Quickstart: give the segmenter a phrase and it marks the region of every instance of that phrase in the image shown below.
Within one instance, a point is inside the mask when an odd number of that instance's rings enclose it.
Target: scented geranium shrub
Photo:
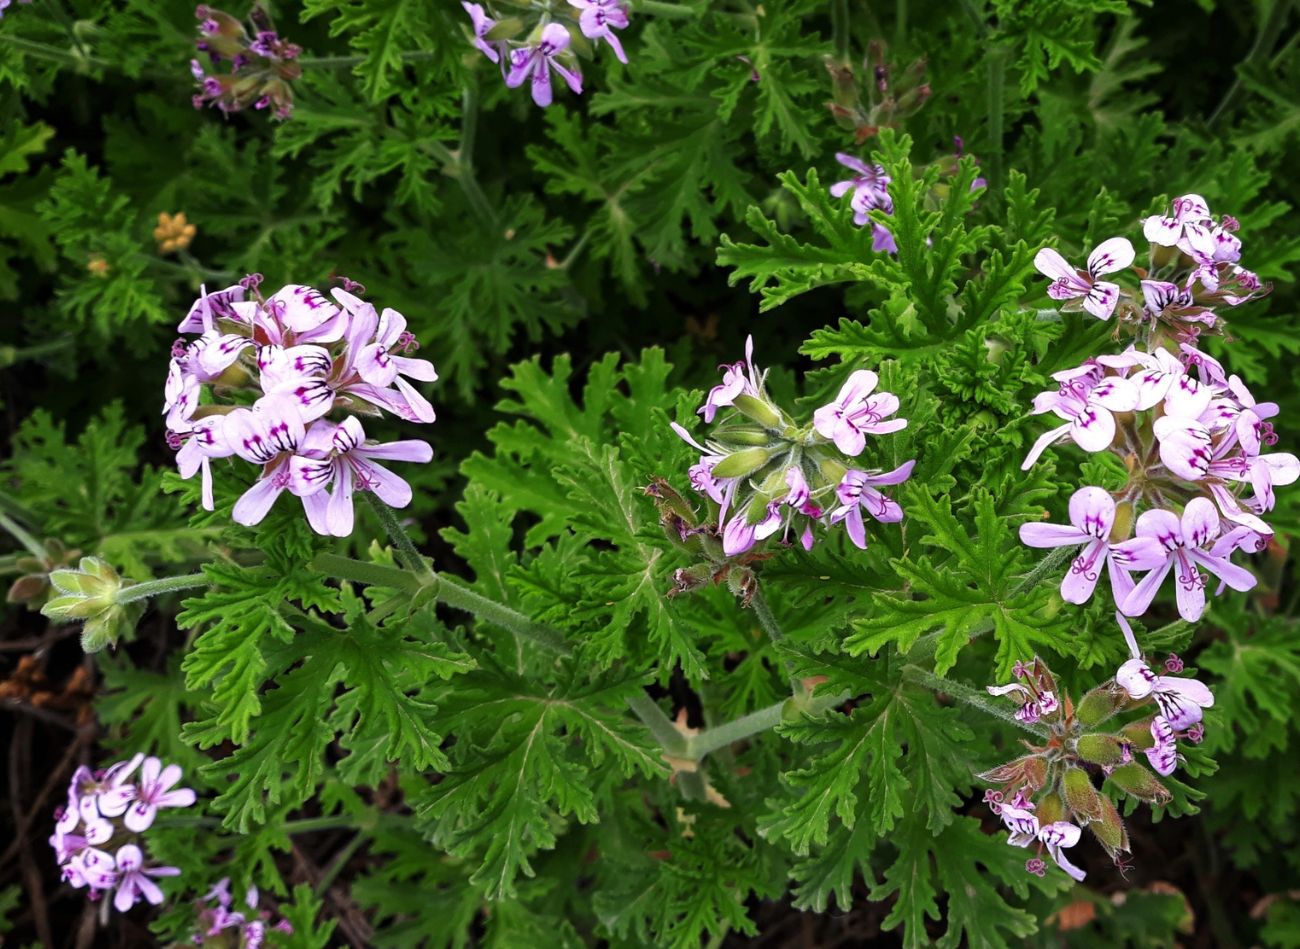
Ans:
[[[0,632],[0,703],[11,717],[0,926],[42,944],[501,946],[1297,944],[1295,571],[1294,306],[1295,13],[1288,4],[896,3],[589,0],[424,4],[405,1],[0,3],[0,298],[19,318],[0,323],[7,451],[0,468],[0,562],[9,601]]]

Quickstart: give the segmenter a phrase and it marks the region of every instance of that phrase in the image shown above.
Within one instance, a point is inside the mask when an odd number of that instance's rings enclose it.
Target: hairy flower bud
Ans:
[[[769,402],[745,394],[736,397],[733,402],[733,406],[745,416],[755,421],[772,431],[781,431],[786,425],[786,421],[782,416]]]
[[[1112,689],[1109,683],[1094,689],[1085,695],[1076,708],[1076,716],[1081,723],[1086,726],[1094,725],[1107,719],[1115,712],[1119,702],[1119,695]]]
[[[1076,750],[1080,758],[1088,762],[1105,766],[1115,765],[1124,762],[1122,742],[1113,736],[1098,734],[1086,734],[1080,736],[1076,742]]]
[[[1046,760],[1037,755],[1028,755],[979,774],[980,780],[995,784],[1006,785],[1017,788],[1028,787],[1032,792],[1042,788],[1046,782],[1047,772]]]
[[[1171,793],[1151,772],[1136,762],[1120,765],[1110,772],[1109,780],[1129,794],[1149,804],[1160,805],[1168,803],[1172,798]]]
[[[737,451],[727,456],[715,466],[712,473],[715,478],[741,478],[749,476],[763,467],[771,459],[771,452],[765,448],[754,447]]]
[[[1063,780],[1063,785],[1066,803],[1075,816],[1076,822],[1084,823],[1099,819],[1102,815],[1100,796],[1094,787],[1087,772],[1078,767],[1067,767]]]
[[[1118,812],[1110,800],[1103,795],[1098,794],[1097,799],[1101,814],[1087,826],[1107,851],[1114,860],[1121,854],[1129,851],[1129,842],[1125,826]]]
[[[1153,717],[1148,717],[1125,725],[1120,731],[1123,741],[1127,742],[1134,750],[1144,751],[1155,746],[1151,728]]]
[[[88,653],[96,652],[132,634],[142,609],[143,603],[118,604],[115,600],[124,583],[111,565],[97,557],[83,557],[78,569],[56,570],[50,574],[50,582],[58,595],[49,600],[41,610],[42,614],[57,621],[83,620],[82,647]]]
[[[1061,797],[1057,793],[1053,792],[1044,796],[1038,803],[1037,814],[1040,825],[1045,825],[1057,822],[1065,819],[1065,807]]]

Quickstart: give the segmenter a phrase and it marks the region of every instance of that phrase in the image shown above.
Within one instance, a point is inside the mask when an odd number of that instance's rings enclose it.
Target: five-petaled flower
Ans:
[[[571,70],[560,62],[559,58],[568,50],[571,40],[568,30],[561,24],[552,22],[545,27],[535,45],[514,50],[511,54],[511,66],[506,78],[506,86],[516,88],[530,80],[533,101],[543,108],[551,104],[553,97],[550,71],[554,69],[576,95],[582,92],[582,76],[575,70]]]
[[[625,29],[629,23],[627,8],[620,0],[567,0],[571,5],[581,10],[579,21],[580,28],[584,36],[591,39],[605,39],[619,60],[624,63],[629,62],[620,41],[613,32],[614,29]]]
[[[1029,522],[1020,526],[1019,535],[1022,542],[1031,547],[1048,548],[1083,545],[1061,583],[1061,595],[1066,602],[1082,604],[1091,597],[1099,578],[1103,561],[1107,566],[1115,602],[1122,603],[1134,586],[1129,572],[1135,565],[1123,552],[1115,550],[1110,544],[1110,535],[1115,522],[1116,504],[1110,494],[1099,487],[1087,486],[1073,493],[1069,503],[1070,526]]]
[[[1083,308],[1098,319],[1109,320],[1119,300],[1120,288],[1116,283],[1099,280],[1102,276],[1126,269],[1134,262],[1135,250],[1127,239],[1116,237],[1105,241],[1096,247],[1088,257],[1086,270],[1073,268],[1055,249],[1043,248],[1037,253],[1034,262],[1036,268],[1053,281],[1047,292],[1054,300],[1082,300]]]
[[[886,392],[874,393],[879,380],[877,374],[869,370],[857,370],[851,374],[842,387],[835,401],[819,408],[814,414],[814,429],[823,437],[833,441],[838,449],[848,456],[857,456],[865,449],[867,434],[878,435],[900,431],[908,425],[905,419],[888,419],[899,409],[899,400],[894,394]]]
[[[1020,467],[1028,471],[1047,447],[1068,436],[1080,447],[1090,452],[1102,451],[1111,445],[1116,433],[1116,423],[1113,413],[1134,411],[1138,403],[1138,390],[1132,382],[1119,376],[1103,376],[1101,366],[1086,364],[1075,369],[1058,372],[1052,376],[1061,384],[1058,390],[1044,392],[1035,398],[1033,414],[1054,413],[1067,423],[1040,435]]]

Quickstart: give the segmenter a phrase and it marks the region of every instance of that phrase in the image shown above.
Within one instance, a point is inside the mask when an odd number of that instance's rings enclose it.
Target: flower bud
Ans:
[[[764,448],[755,447],[740,450],[729,455],[718,463],[714,468],[712,473],[715,478],[724,478],[747,477],[763,467],[771,459],[771,452]]]
[[[1085,726],[1095,725],[1110,717],[1116,710],[1118,703],[1118,696],[1108,684],[1096,688],[1085,695],[1076,708],[1076,718]]]
[[[980,780],[994,784],[1022,787],[1028,786],[1033,792],[1041,789],[1046,782],[1047,765],[1044,759],[1036,755],[1030,755],[1013,761],[984,772],[979,775]]]
[[[1129,851],[1129,842],[1124,824],[1117,810],[1109,799],[1099,793],[1098,800],[1102,814],[1087,826],[1113,859]]]
[[[118,604],[115,599],[124,584],[112,566],[97,557],[83,557],[78,569],[56,570],[50,574],[50,582],[58,595],[47,602],[40,612],[55,621],[83,620],[82,645],[86,653],[96,652],[132,633],[144,604]]]
[[[1149,804],[1158,805],[1167,804],[1172,798],[1171,793],[1151,772],[1136,762],[1133,762],[1119,766],[1111,771],[1109,778],[1114,784],[1129,794]]]
[[[497,21],[483,36],[489,42],[493,42],[513,39],[523,31],[525,25],[523,21],[516,17],[510,17]]]
[[[1092,784],[1089,775],[1082,768],[1068,767],[1065,772],[1063,780],[1065,800],[1080,824],[1100,819],[1102,812],[1100,796]]]
[[[1130,501],[1122,501],[1117,503],[1115,517],[1109,536],[1109,542],[1114,543],[1119,543],[1129,539],[1132,534],[1134,515],[1134,504]]]
[[[1154,738],[1151,731],[1151,726],[1154,716],[1127,724],[1120,731],[1122,740],[1128,743],[1135,750],[1143,751],[1154,747]]]
[[[709,564],[696,564],[689,567],[677,569],[673,575],[673,587],[667,592],[667,596],[671,598],[692,592],[708,583],[713,578],[714,568]]]
[[[1060,821],[1064,818],[1064,804],[1060,796],[1054,792],[1045,795],[1038,803],[1037,810],[1037,816],[1041,827]]]
[[[1120,740],[1111,735],[1093,734],[1084,734],[1076,740],[1076,750],[1080,758],[1088,762],[1105,766],[1120,764],[1123,760],[1123,752]]]
[[[741,427],[732,427],[728,426],[719,430],[716,434],[719,440],[734,445],[757,446],[766,446],[772,441],[770,433],[760,429],[747,426]]]
[[[735,396],[733,403],[734,407],[744,415],[770,430],[778,431],[785,427],[785,421],[780,414],[767,402],[746,394]]]

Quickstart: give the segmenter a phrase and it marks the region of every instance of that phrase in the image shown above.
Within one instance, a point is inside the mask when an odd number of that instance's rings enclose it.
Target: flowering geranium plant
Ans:
[[[1297,522],[1294,176],[1296,63],[1288,4],[1133,6],[1107,0],[1010,3],[633,0],[306,0],[296,5],[0,0],[0,292],[5,454],[0,463],[0,709],[7,718],[0,931],[17,943],[246,946],[710,946],[789,943],[936,946],[1295,944],[1300,656],[1292,544]]]

